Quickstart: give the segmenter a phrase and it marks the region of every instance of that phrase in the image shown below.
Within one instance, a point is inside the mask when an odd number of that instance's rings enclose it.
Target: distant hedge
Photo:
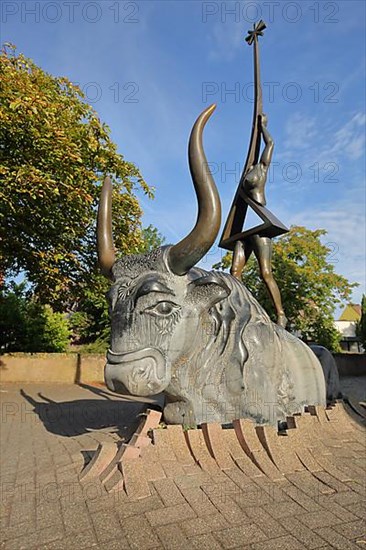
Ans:
[[[26,290],[26,283],[11,285],[2,289],[0,295],[0,353],[17,352],[63,352],[67,350],[71,334],[68,321],[65,315],[61,313],[55,313],[50,306],[41,304],[32,293]]]

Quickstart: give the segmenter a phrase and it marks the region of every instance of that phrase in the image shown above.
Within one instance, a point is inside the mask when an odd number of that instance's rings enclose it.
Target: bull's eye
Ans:
[[[145,311],[150,314],[162,317],[166,317],[176,312],[180,309],[180,307],[172,302],[168,301],[162,301],[151,307],[146,309]]]

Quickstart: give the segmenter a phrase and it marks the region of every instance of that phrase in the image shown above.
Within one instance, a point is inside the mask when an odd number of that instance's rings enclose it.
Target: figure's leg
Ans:
[[[252,238],[254,251],[259,264],[261,276],[267,288],[276,310],[277,318],[277,323],[284,328],[286,327],[287,321],[283,308],[281,296],[278,286],[273,276],[272,269],[272,242],[270,238],[266,237],[261,237],[256,235]]]
[[[241,280],[242,273],[248,259],[253,249],[251,245],[250,240],[244,241],[246,242],[240,241],[236,242],[233,254],[232,265],[230,271],[231,275],[235,277],[240,280]]]

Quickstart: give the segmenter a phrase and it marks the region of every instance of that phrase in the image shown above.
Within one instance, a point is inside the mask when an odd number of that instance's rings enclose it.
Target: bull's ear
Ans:
[[[209,308],[218,302],[226,298],[231,292],[230,288],[220,279],[211,274],[199,278],[189,283],[188,288],[187,300],[191,302],[204,305]]]

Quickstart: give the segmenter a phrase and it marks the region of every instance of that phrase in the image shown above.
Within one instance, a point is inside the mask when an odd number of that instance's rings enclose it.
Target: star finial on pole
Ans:
[[[253,30],[248,30],[248,35],[245,39],[249,46],[250,45],[251,45],[256,37],[260,36],[264,36],[262,31],[266,28],[266,25],[263,20],[260,20],[259,22],[253,25]]]

